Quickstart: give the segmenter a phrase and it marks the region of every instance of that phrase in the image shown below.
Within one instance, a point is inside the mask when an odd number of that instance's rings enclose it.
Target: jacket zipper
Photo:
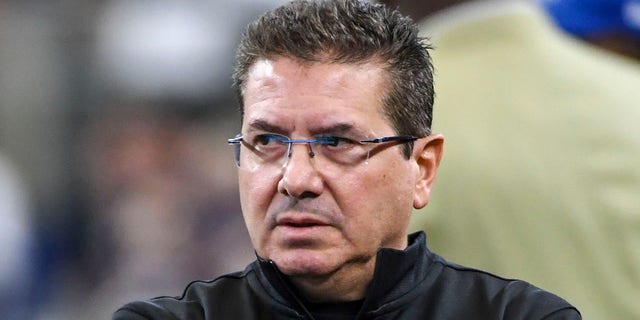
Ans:
[[[311,313],[308,310],[303,303],[293,291],[289,286],[287,282],[282,277],[281,273],[273,260],[269,259],[268,262],[270,266],[275,272],[276,276],[277,274],[278,279],[283,285],[287,291],[294,299],[298,305],[303,311],[310,320],[315,320]]]

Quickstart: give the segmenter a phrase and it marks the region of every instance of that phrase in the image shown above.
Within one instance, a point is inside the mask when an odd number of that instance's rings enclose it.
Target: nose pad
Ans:
[[[298,198],[311,197],[315,197],[321,194],[323,189],[323,181],[320,174],[317,170],[315,162],[309,159],[315,157],[315,153],[312,148],[310,143],[307,143],[309,158],[305,159],[305,155],[297,154],[298,159],[293,159],[291,148],[293,143],[291,143],[287,152],[287,156],[283,165],[282,175],[278,184],[278,191],[283,194]]]
[[[292,146],[294,143],[295,142],[290,142],[288,145],[286,154],[287,158],[291,158],[292,152]],[[312,147],[312,143],[308,142],[307,143],[309,151],[308,153],[310,158],[314,158],[315,156],[315,152],[314,152]]]
[[[308,143],[309,152],[309,156],[312,158],[316,157],[315,156],[315,154],[313,150],[312,145],[311,143]]]

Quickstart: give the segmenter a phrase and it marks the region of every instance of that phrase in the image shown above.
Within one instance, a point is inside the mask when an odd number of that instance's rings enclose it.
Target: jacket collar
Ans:
[[[373,280],[367,290],[362,312],[379,309],[386,304],[408,295],[426,276],[429,265],[434,261],[434,255],[427,249],[425,233],[421,231],[409,235],[409,246],[404,250],[382,248],[378,251]],[[269,291],[271,296],[280,302],[293,307],[297,305],[306,312],[302,299],[295,292],[292,285],[278,269],[275,262],[258,257],[257,261],[258,265],[258,276],[264,287]]]
[[[404,250],[400,250],[385,248],[380,249],[377,254],[376,264],[373,279],[367,291],[364,309],[377,309],[384,304],[395,300],[411,291],[425,277],[428,266],[432,261],[432,256],[426,246],[426,237],[424,232],[418,232],[413,234],[409,235],[409,246]]]

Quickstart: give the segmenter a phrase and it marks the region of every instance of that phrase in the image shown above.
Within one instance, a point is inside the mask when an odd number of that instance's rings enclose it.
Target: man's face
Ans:
[[[377,147],[368,160],[348,165],[332,164],[318,152],[311,158],[308,144],[292,144],[290,157],[278,165],[249,164],[250,150],[243,146],[241,150],[239,176],[240,195],[244,217],[255,249],[262,258],[274,260],[282,272],[289,275],[328,275],[340,270],[373,268],[376,252],[381,247],[403,249],[407,246],[406,233],[414,202],[414,193],[420,170],[413,156],[409,161],[402,156],[400,145],[391,143]],[[397,135],[381,112],[381,95],[385,90],[384,71],[376,64],[332,64],[316,63],[304,66],[289,58],[280,58],[258,61],[249,72],[244,97],[244,114],[242,132],[244,136],[267,133],[276,133],[295,139],[306,139],[326,135],[349,137],[356,140]]]

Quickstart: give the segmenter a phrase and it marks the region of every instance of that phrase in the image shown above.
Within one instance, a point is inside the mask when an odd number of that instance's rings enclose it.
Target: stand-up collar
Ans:
[[[373,279],[366,293],[362,312],[379,309],[401,297],[405,298],[426,276],[428,267],[433,261],[433,256],[426,247],[426,237],[423,231],[409,235],[409,246],[404,250],[384,248],[378,250]],[[297,309],[296,305],[306,312],[302,299],[298,296],[285,275],[280,272],[274,262],[258,257],[258,276],[264,287],[269,291],[271,296],[280,302]]]

